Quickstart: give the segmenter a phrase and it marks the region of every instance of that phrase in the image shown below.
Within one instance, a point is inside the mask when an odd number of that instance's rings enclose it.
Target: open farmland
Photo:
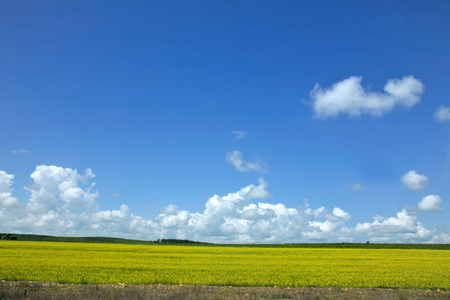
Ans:
[[[450,283],[450,250],[372,249],[286,248],[201,246],[102,244],[43,242],[0,241],[0,279],[8,281],[48,281],[62,283],[105,284],[111,283],[140,284],[149,284],[241,286],[316,287],[360,288],[364,287],[434,289],[449,290]]]

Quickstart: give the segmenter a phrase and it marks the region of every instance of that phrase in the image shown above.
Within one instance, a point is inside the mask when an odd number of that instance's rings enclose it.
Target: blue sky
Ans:
[[[104,235],[143,239],[182,238],[215,242],[401,242],[450,243],[450,224],[448,218],[450,195],[450,3],[446,1],[226,1],[1,1],[0,10],[0,232],[14,232],[86,236]]]

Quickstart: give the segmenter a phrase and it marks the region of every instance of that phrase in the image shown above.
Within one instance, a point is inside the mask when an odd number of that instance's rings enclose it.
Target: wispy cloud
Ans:
[[[11,153],[16,154],[24,154],[28,153],[28,150],[23,148],[19,148],[21,149],[15,149],[11,151]]]
[[[236,140],[239,140],[243,138],[247,135],[247,132],[241,131],[232,131],[231,133],[234,135]]]
[[[356,184],[352,184],[348,186],[351,189],[355,191],[359,191],[364,189],[364,186],[363,185],[359,183],[354,183]]]
[[[145,198],[143,201],[147,203],[154,204],[155,204],[159,201],[155,199]]]
[[[239,151],[235,150],[231,152],[228,152],[226,157],[226,161],[234,166],[237,171],[243,172],[256,171],[261,173],[265,173],[268,171],[267,166],[267,164],[261,161],[256,160],[252,162],[245,161],[243,158],[243,154]]]
[[[435,112],[434,116],[435,120],[443,122],[444,121],[450,121],[450,107],[446,107],[442,106]]]
[[[340,114],[346,114],[354,117],[358,117],[362,114],[368,114],[374,116],[380,116],[391,111],[396,106],[412,107],[420,102],[420,96],[423,92],[424,86],[420,81],[411,76],[406,76],[401,79],[392,79],[388,81],[384,88],[385,93],[372,92],[364,90],[361,84],[362,77],[353,76],[331,85],[331,87],[323,89],[317,84],[310,94],[313,100],[312,104],[316,117],[323,118],[334,117]]]
[[[427,176],[419,174],[414,170],[411,170],[403,175],[401,179],[401,180],[406,187],[410,190],[421,190],[425,189],[426,183],[427,185],[428,180]]]

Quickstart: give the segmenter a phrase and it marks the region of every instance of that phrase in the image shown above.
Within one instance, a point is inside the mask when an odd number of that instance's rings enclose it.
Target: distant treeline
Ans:
[[[132,240],[120,238],[102,237],[77,237],[55,236],[42,235],[30,234],[14,234],[0,233],[1,239],[5,239],[4,236],[10,235],[15,237],[15,240],[24,241],[39,241],[62,242],[72,242],[95,243],[113,243],[134,244],[155,244],[155,242],[138,240]]]
[[[0,233],[0,239],[7,240],[18,240],[18,238],[16,234],[4,233]]]
[[[188,244],[205,245],[213,245],[208,243],[195,241],[188,240],[174,239],[157,239],[159,240],[155,241],[156,243],[171,244]]]
[[[230,247],[246,247],[269,248],[353,248],[376,249],[421,249],[450,250],[450,244],[401,244],[379,243],[349,243],[345,242],[341,243],[301,243],[279,244],[219,244],[194,241],[183,239],[159,239],[155,241],[148,241],[119,238],[105,237],[75,237],[53,236],[28,234],[0,233],[0,240],[36,241],[67,242],[98,243],[104,243],[137,244],[147,245],[166,244],[196,245]]]
[[[129,239],[108,237],[77,237],[55,236],[42,235],[30,234],[22,234],[0,233],[0,239],[8,240],[31,241],[39,241],[62,242],[71,242],[94,243],[110,243],[133,244],[142,244],[146,245],[159,244],[180,244],[205,245],[209,243],[188,240],[174,239],[159,239],[155,241],[150,241]]]

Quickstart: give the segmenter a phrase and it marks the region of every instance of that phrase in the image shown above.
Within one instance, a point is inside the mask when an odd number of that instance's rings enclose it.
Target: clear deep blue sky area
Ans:
[[[46,1],[4,0],[0,2],[0,232],[79,236],[108,236],[143,239],[176,238],[225,243],[362,242],[450,243],[450,2],[446,0],[416,1],[266,1],[262,0],[176,1]]]

